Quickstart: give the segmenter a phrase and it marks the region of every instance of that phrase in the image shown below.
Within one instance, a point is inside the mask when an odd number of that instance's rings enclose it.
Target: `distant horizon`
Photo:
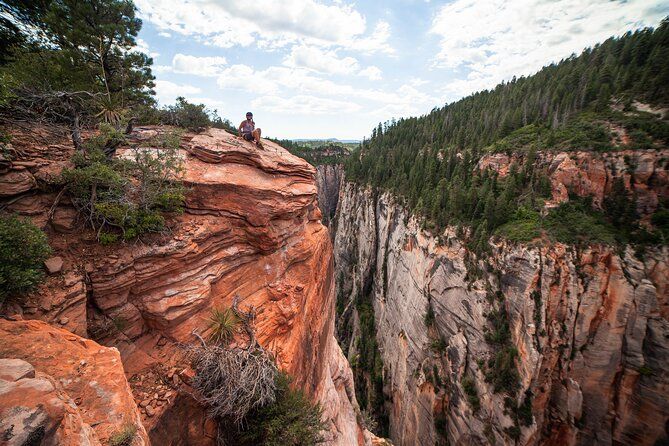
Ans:
[[[160,105],[172,104],[178,95],[206,106],[237,126],[250,110],[263,133],[282,139],[330,139],[362,141],[379,122],[424,114],[481,90],[489,89],[514,77],[531,75],[544,67],[614,36],[645,27],[656,27],[669,12],[669,4],[664,0],[583,0],[576,6],[572,0],[530,0],[477,2],[473,0],[456,0],[438,5],[428,1],[389,0],[381,7],[375,2],[361,1],[354,4],[342,1],[296,0],[289,2],[258,1],[246,3],[242,9],[237,2],[209,0],[136,0],[143,25],[136,48],[153,57],[157,99]]]

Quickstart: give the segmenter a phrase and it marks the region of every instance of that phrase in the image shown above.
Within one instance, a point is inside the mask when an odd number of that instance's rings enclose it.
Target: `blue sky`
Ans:
[[[446,2],[423,0],[361,1],[327,0],[135,0],[144,23],[138,39],[138,48],[153,56],[157,98],[162,105],[171,103],[180,95],[216,110],[237,125],[249,110],[254,112],[255,121],[265,135],[283,138],[319,138],[362,139],[380,120],[425,114],[432,109],[515,76],[534,73],[541,67],[629,29],[657,25],[669,12],[669,0],[457,0]]]

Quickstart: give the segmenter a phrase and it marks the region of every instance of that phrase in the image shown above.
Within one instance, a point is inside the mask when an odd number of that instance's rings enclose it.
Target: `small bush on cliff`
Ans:
[[[98,238],[103,245],[115,242],[115,233],[120,232],[123,239],[129,240],[150,232],[159,232],[165,228],[164,212],[181,212],[186,191],[180,179],[183,172],[182,161],[178,151],[180,138],[180,133],[167,133],[149,142],[150,148],[138,146],[133,147],[121,158],[110,158],[103,151],[118,134],[102,130],[100,134],[86,141],[86,151],[76,154],[72,160],[75,168],[63,170],[62,178],[68,189],[73,202],[89,224],[98,231]]]
[[[308,397],[300,390],[290,389],[291,378],[285,373],[281,372],[276,375],[276,399],[274,403],[265,406],[251,412],[247,418],[248,426],[241,434],[241,445],[289,446],[311,446],[319,444],[325,441],[320,433],[326,429],[325,423],[321,422],[322,412],[320,406],[309,401]]]
[[[480,400],[476,388],[474,378],[466,374],[461,380],[461,384],[464,392],[465,392],[468,401],[473,411],[477,413],[480,408]]]
[[[43,263],[52,252],[45,234],[28,220],[13,216],[0,216],[0,305],[9,297],[18,296],[35,288],[43,278]]]
[[[116,432],[109,438],[108,443],[109,446],[131,446],[137,432],[137,427],[129,423],[120,430]]]
[[[209,327],[211,331],[210,336],[210,340],[216,344],[226,343],[231,340],[240,323],[239,319],[233,311],[229,308],[221,310],[216,308],[211,310],[209,318]]]
[[[210,119],[204,104],[194,104],[190,103],[183,97],[177,97],[176,104],[166,108],[162,113],[162,122],[169,125],[173,125],[185,128],[194,131],[200,131],[211,125]]]

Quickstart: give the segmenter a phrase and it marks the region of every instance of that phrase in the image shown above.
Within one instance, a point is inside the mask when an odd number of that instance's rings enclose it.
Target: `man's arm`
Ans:
[[[241,122],[238,128],[238,137],[241,137],[242,133],[242,127],[244,123],[243,121],[242,124]]]

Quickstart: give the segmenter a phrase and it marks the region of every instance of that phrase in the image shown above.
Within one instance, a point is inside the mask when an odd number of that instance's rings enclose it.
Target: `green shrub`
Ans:
[[[474,379],[468,375],[464,375],[461,380],[461,384],[464,391],[467,397],[469,403],[473,411],[477,413],[480,408],[480,400],[476,388]]]
[[[446,350],[447,346],[446,341],[442,338],[441,337],[438,339],[432,340],[431,345],[430,345],[432,350],[437,353],[444,353]]]
[[[43,278],[43,263],[51,253],[46,234],[28,220],[11,215],[9,216],[0,216],[0,305],[9,297],[19,296],[34,289]]]
[[[436,317],[433,309],[430,303],[428,303],[428,307],[426,313],[424,317],[424,322],[427,327],[430,327],[434,325]]]
[[[211,125],[211,123],[206,108],[204,104],[194,104],[190,103],[183,97],[177,97],[175,105],[169,106],[163,111],[161,121],[165,124],[172,125],[188,129],[192,131],[200,131]]]
[[[93,137],[86,142],[87,151],[76,154],[73,158],[74,168],[63,170],[62,179],[67,186],[74,204],[90,224],[97,229],[100,243],[107,245],[115,242],[120,237],[115,233],[120,232],[123,240],[130,240],[147,233],[162,231],[165,227],[164,212],[182,212],[185,196],[185,189],[181,181],[183,170],[182,161],[178,151],[181,136],[181,132],[168,132],[153,139],[151,148],[133,147],[129,155],[121,159],[107,158],[100,148],[110,136]]]
[[[118,235],[113,233],[103,232],[101,232],[98,237],[98,240],[101,245],[106,246],[111,245],[117,242],[118,240]]]
[[[643,365],[637,369],[640,375],[645,376],[649,376],[654,374],[653,369],[645,365]]]
[[[530,242],[541,235],[541,218],[538,212],[527,207],[521,206],[516,211],[511,221],[503,225],[497,229],[496,234],[515,242]]]
[[[130,424],[128,424],[120,430],[116,432],[109,438],[108,443],[109,446],[131,446],[137,432],[137,426]]]
[[[232,309],[228,308],[221,310],[215,308],[211,310],[209,318],[209,327],[211,331],[210,338],[211,341],[217,344],[226,343],[232,339],[236,330],[240,323],[239,319]]]
[[[248,427],[241,434],[242,445],[287,446],[310,446],[319,444],[324,441],[321,432],[326,429],[326,425],[321,421],[322,410],[318,404],[311,403],[305,394],[300,390],[290,389],[291,378],[285,373],[279,372],[276,378],[276,402],[252,412],[247,419]]]
[[[554,240],[568,244],[585,243],[602,243],[612,245],[616,244],[616,230],[611,224],[606,221],[604,214],[599,211],[594,210],[587,199],[573,199],[550,211],[544,222],[545,229]]]

